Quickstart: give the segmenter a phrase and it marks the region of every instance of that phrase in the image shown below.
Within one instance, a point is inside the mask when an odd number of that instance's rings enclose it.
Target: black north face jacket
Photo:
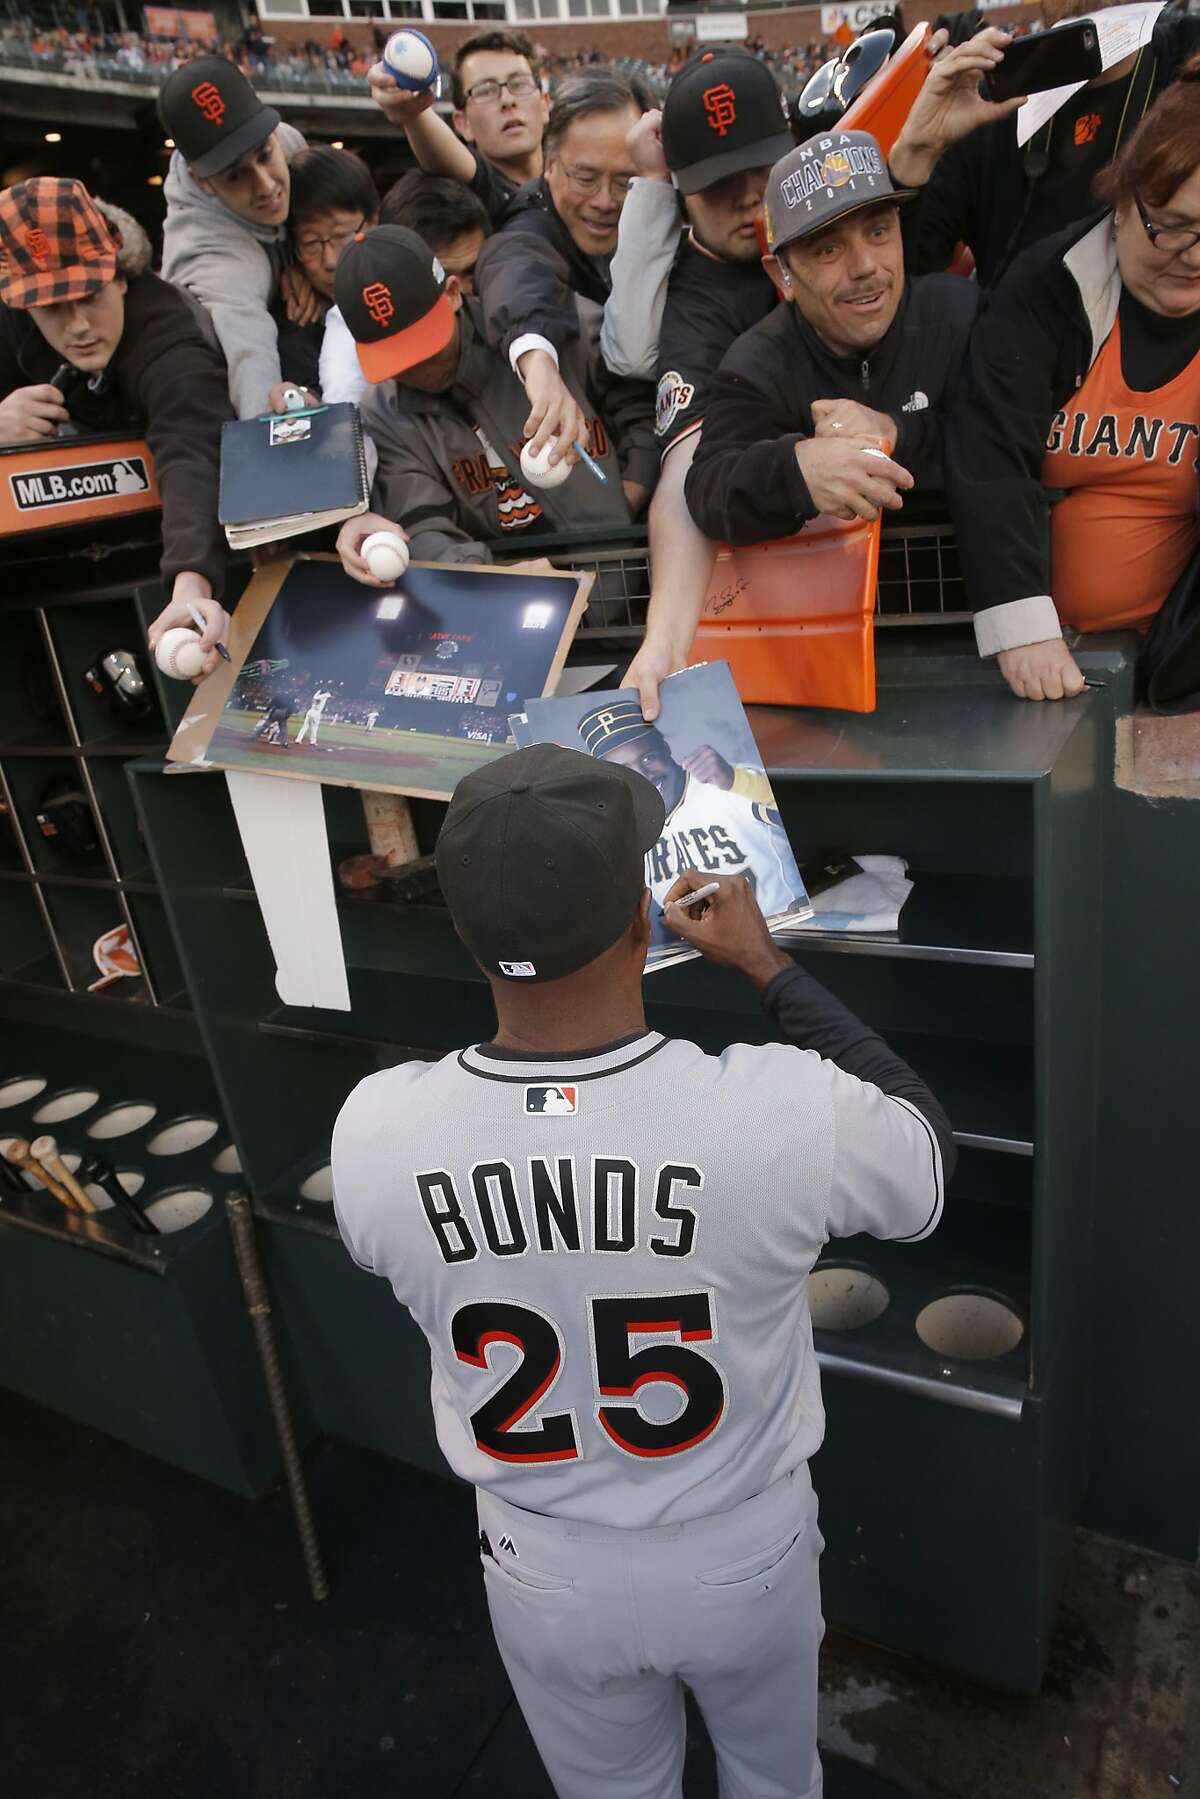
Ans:
[[[865,355],[837,356],[825,346],[794,305],[780,305],[732,345],[722,361],[708,401],[700,441],[685,486],[688,508],[707,537],[736,545],[756,543],[793,534],[817,513],[794,453],[796,442],[813,436],[812,401],[845,397],[893,417],[898,427],[892,457],[913,474],[919,493],[942,491],[942,429],[947,403],[954,390],[979,302],[974,284],[958,276],[930,275],[909,283],[895,319],[881,341]]]

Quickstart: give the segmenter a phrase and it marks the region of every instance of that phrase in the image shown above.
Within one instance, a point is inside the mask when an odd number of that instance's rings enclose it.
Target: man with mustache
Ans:
[[[738,339],[722,360],[706,409],[703,430],[684,492],[698,528],[715,540],[744,545],[789,536],[819,514],[866,520],[902,506],[905,491],[941,488],[942,410],[958,374],[977,306],[975,288],[957,276],[933,275],[907,283],[898,209],[913,193],[894,188],[879,147],[869,134],[851,129],[813,138],[775,164],[763,202],[768,270],[784,303]],[[891,456],[879,452],[880,438],[891,445]]]

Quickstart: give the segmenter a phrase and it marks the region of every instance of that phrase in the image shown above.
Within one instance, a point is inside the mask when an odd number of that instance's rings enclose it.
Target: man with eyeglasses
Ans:
[[[529,41],[520,34],[498,30],[475,35],[457,48],[452,64],[453,131],[436,112],[434,89],[411,95],[398,88],[381,61],[367,75],[371,94],[391,122],[402,127],[422,171],[456,180],[471,188],[495,222],[521,187],[542,174],[542,138],[548,110]]]
[[[346,151],[323,147],[304,151],[291,165],[290,237],[296,264],[311,288],[321,315],[310,324],[298,324],[290,318],[282,295],[271,308],[277,324],[281,365],[284,381],[324,397],[320,373],[324,339],[334,298],[333,280],[338,260],[357,233],[371,228],[378,220],[379,204],[372,176],[360,158]]]

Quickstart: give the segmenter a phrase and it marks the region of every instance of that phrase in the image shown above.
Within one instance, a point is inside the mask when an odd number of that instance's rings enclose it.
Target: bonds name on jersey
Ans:
[[[646,881],[655,902],[653,944],[679,942],[662,921],[663,899],[682,873],[690,869],[703,874],[743,874],[752,882],[762,914],[769,918],[806,906],[807,898],[783,827],[775,810],[742,794],[700,781],[689,773],[679,802],[668,814],[659,840],[645,856]]]
[[[860,1233],[915,1241],[935,1228],[942,1206],[942,1166],[935,1136],[920,1111],[793,1045],[733,1046],[718,1057],[649,1031],[593,1054],[532,1061],[479,1045],[432,1063],[409,1062],[361,1081],[337,1119],[332,1152],[336,1216],[345,1244],[360,1266],[388,1280],[430,1342],[435,1423],[442,1451],[458,1475],[533,1511],[641,1529],[724,1511],[764,1489],[817,1451],[824,1421],[807,1298],[807,1276],[828,1237]]]

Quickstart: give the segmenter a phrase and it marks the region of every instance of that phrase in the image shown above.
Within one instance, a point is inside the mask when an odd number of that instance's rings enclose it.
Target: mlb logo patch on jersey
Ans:
[[[536,975],[536,968],[534,964],[524,961],[499,961],[498,966],[501,973],[511,978],[529,978]]]
[[[576,1085],[552,1085],[540,1084],[525,1086],[525,1113],[537,1115],[575,1115],[578,1109]]]

